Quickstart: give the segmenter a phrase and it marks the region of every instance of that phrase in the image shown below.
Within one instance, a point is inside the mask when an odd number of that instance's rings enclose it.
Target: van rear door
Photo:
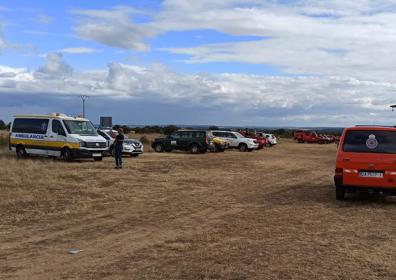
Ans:
[[[340,165],[343,169],[343,185],[383,187],[396,187],[396,131],[378,130],[350,130],[346,132],[342,146],[342,152],[338,160]]]

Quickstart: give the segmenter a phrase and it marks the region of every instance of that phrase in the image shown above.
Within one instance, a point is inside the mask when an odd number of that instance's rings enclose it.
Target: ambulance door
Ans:
[[[62,124],[60,120],[53,119],[51,129],[49,133],[48,140],[48,154],[49,156],[53,156],[60,157],[61,153],[61,149],[63,148],[64,144],[66,141],[66,134]]]

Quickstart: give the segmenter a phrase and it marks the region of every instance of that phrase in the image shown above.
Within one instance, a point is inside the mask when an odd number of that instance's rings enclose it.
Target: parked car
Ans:
[[[337,153],[335,173],[334,177],[336,198],[338,200],[344,199],[345,193],[350,192],[386,193],[396,195],[396,171],[395,167],[396,159],[396,128],[392,127],[364,126],[358,126],[345,129],[341,137]]]
[[[246,130],[239,130],[238,133],[239,133],[245,137],[252,138],[250,139],[255,139],[258,145],[258,148],[256,149],[262,149],[266,146],[268,146],[268,140],[264,137],[263,137],[256,133],[252,133],[248,132],[248,134],[246,134]]]
[[[123,143],[123,154],[127,154],[133,157],[137,157],[141,154],[143,154],[143,151],[144,147],[142,143],[139,140],[126,138]]]
[[[143,144],[138,140],[137,139],[133,139],[125,138],[123,145],[123,154],[128,154],[132,156],[132,157],[136,157],[140,155],[141,154],[143,154],[144,148]],[[98,129],[97,131],[99,135],[100,135],[104,138],[105,138],[108,143],[109,150],[108,150],[111,156],[114,156],[114,146],[115,136],[119,133],[115,130],[110,130]]]
[[[218,137],[213,136],[209,130],[207,133],[210,143],[209,148],[209,150],[212,152],[224,152],[228,147],[229,149],[229,143],[228,141]]]
[[[261,137],[266,138],[268,142],[267,143],[268,146],[272,146],[277,144],[278,142],[277,137],[275,135],[268,133],[261,132],[259,133],[258,133]]]
[[[258,148],[259,145],[255,139],[245,137],[239,133],[237,133],[239,132],[214,130],[210,132],[215,136],[223,139],[228,141],[229,143],[230,148],[236,148],[240,150],[241,152],[252,151]]]
[[[210,147],[210,143],[209,138],[205,130],[180,130],[166,137],[158,138],[154,139],[152,143],[152,148],[157,152],[170,152],[173,150],[180,150],[189,151],[194,154],[205,153]]]
[[[296,130],[293,134],[295,140],[299,143],[316,143],[323,144],[327,142],[327,139],[322,136],[318,135],[317,132],[313,131]]]

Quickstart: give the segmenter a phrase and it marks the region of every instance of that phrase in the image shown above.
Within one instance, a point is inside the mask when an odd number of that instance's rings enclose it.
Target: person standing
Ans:
[[[115,157],[116,169],[121,169],[122,167],[122,156],[124,137],[125,139],[124,133],[122,128],[120,128],[119,127],[117,136],[115,138],[114,149],[115,149],[114,153]]]

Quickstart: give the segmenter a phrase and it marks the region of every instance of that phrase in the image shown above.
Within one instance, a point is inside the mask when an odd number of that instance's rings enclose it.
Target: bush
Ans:
[[[178,129],[178,127],[173,125],[169,125],[169,126],[164,127],[163,132],[164,133],[162,134],[169,135],[177,131]]]
[[[0,130],[4,130],[8,127],[7,126],[3,120],[0,120]]]
[[[139,139],[142,144],[146,145],[150,144],[150,140],[146,137],[148,136],[141,136],[143,137],[139,137],[141,138]]]
[[[0,148],[8,147],[9,143],[9,139],[7,135],[3,134],[0,134]]]

